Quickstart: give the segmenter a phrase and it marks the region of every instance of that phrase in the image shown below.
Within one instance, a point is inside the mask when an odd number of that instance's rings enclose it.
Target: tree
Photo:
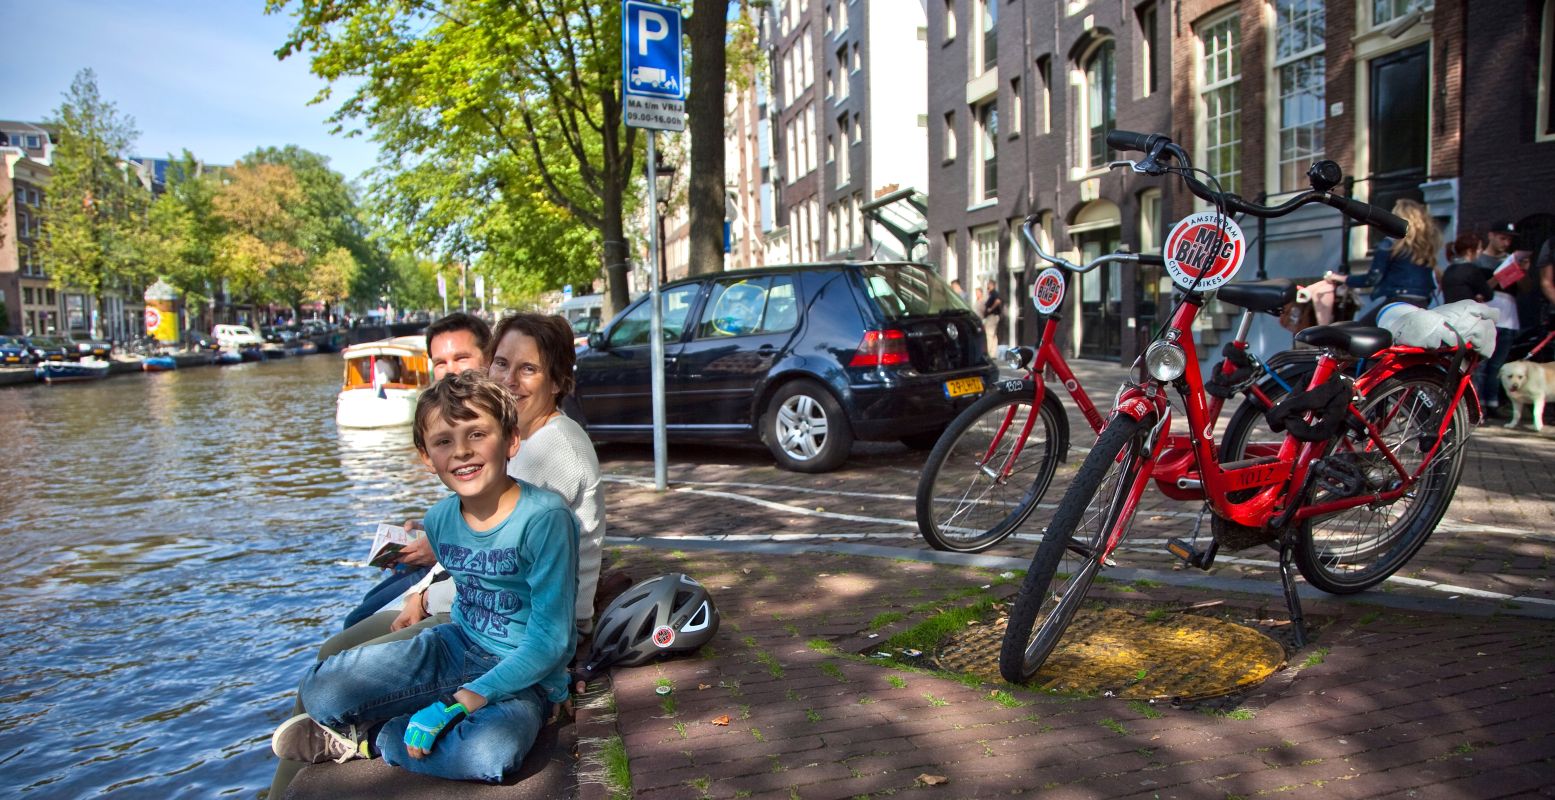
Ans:
[[[303,203],[305,195],[292,169],[275,163],[250,165],[239,162],[229,173],[230,180],[214,198],[213,215],[224,225],[224,234],[217,240],[214,260],[217,270],[237,295],[263,302],[283,302],[294,307],[301,301],[307,285],[307,254],[299,245],[302,228],[301,219],[291,211]]]
[[[411,173],[420,186],[394,199],[405,205],[404,216],[427,226],[422,237],[450,243],[454,249],[485,245],[483,231],[532,229],[534,225],[487,218],[473,227],[453,217],[475,187],[487,187],[486,204],[515,218],[535,209],[532,191],[514,176],[528,176],[548,202],[576,222],[598,231],[601,264],[607,280],[609,309],[622,309],[628,300],[625,219],[637,138],[635,129],[622,126],[619,4],[572,0],[410,0],[389,4],[366,0],[266,0],[270,13],[295,7],[293,34],[277,53],[282,57],[309,51],[312,71],[327,80],[358,77],[362,82],[336,111],[335,121],[365,124],[382,147],[380,169],[392,175]],[[405,185],[391,179],[379,185],[392,191]],[[451,179],[437,182],[438,169]]]
[[[728,0],[695,0],[686,26],[691,48],[690,92],[687,99],[687,127],[690,138],[689,225],[689,269],[692,274],[719,272],[723,269],[723,225],[725,218],[724,92],[727,63],[726,47]]]
[[[76,75],[62,103],[48,122],[59,131],[53,158],[53,175],[44,201],[43,236],[38,250],[57,288],[83,291],[96,297],[99,321],[106,317],[103,292],[139,282],[146,277],[145,213],[150,196],[125,166],[124,157],[138,135],[132,118],[121,114],[113,103],[101,98],[93,71],[85,68]]]
[[[215,250],[222,231],[214,212],[214,199],[222,187],[215,173],[202,172],[200,162],[186,149],[180,158],[174,160],[167,172],[166,190],[153,202],[147,216],[147,259],[158,275],[176,288],[188,304],[196,307],[210,301],[220,280],[215,268]]]

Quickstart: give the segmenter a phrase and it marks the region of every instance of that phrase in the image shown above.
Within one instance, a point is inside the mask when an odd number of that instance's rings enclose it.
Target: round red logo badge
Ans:
[[[669,626],[659,626],[654,631],[652,635],[652,640],[655,645],[660,648],[666,648],[673,644],[676,637],[675,630]]]
[[[1214,211],[1196,213],[1185,218],[1175,225],[1167,238],[1163,254],[1167,271],[1176,285],[1185,290],[1206,291],[1217,288],[1233,278],[1243,262],[1246,252],[1246,242],[1242,231],[1237,223],[1229,217],[1218,217]]]
[[[161,318],[161,314],[158,309],[151,307],[146,307],[144,311],[144,322],[147,333],[153,332],[160,326]]]
[[[1065,282],[1063,273],[1057,268],[1050,267],[1039,273],[1032,286],[1032,297],[1038,312],[1042,314],[1051,314],[1059,308],[1063,300],[1065,292]]]

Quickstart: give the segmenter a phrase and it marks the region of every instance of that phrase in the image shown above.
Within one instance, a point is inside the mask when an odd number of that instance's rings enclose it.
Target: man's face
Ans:
[[[469,330],[456,330],[435,336],[431,343],[429,353],[434,381],[442,379],[447,374],[461,372],[468,369],[484,371],[486,367],[483,353],[477,345],[475,336]]]
[[[1510,234],[1502,232],[1492,232],[1488,234],[1488,239],[1492,250],[1496,252],[1504,252],[1508,251],[1513,243],[1514,237]]]

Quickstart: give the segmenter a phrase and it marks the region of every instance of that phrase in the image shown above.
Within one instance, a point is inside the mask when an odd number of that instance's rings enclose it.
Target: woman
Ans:
[[[1325,275],[1326,280],[1354,287],[1371,287],[1371,300],[1356,315],[1357,320],[1371,321],[1383,305],[1405,295],[1431,298],[1435,292],[1437,276],[1437,253],[1442,247],[1442,234],[1421,203],[1407,199],[1399,199],[1391,210],[1408,224],[1406,235],[1400,240],[1385,239],[1376,250],[1370,270],[1363,274],[1343,275],[1331,272]]]
[[[1441,286],[1445,304],[1465,300],[1474,300],[1482,303],[1491,300],[1492,290],[1487,281],[1487,274],[1475,262],[1482,248],[1482,239],[1472,232],[1464,231],[1447,247],[1447,255],[1450,263],[1442,275]]]

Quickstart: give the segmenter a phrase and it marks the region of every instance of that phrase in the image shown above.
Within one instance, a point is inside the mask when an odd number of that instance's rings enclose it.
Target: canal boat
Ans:
[[[423,338],[419,336],[402,336],[347,347],[342,353],[345,363],[343,386],[337,398],[336,423],[341,428],[376,428],[408,425],[413,421],[415,406],[420,394],[431,382],[430,365]]]
[[[178,365],[174,357],[167,355],[147,356],[142,362],[142,370],[146,372],[159,372],[176,370]]]
[[[77,362],[50,361],[39,364],[35,369],[36,375],[45,382],[49,384],[86,381],[104,378],[109,374],[110,364],[106,361],[91,359],[84,359]]]

